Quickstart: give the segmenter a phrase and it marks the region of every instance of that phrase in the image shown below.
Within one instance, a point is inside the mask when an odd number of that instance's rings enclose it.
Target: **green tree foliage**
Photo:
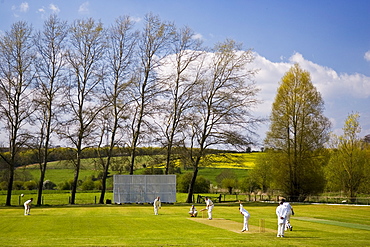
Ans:
[[[23,188],[27,190],[32,190],[37,189],[37,182],[33,180],[29,180],[31,181],[27,181],[23,183]]]
[[[249,181],[249,188],[255,188],[263,192],[267,192],[270,187],[273,180],[272,171],[272,162],[273,160],[271,155],[267,156],[268,155],[260,155],[256,160],[254,169],[250,170],[250,171],[248,175],[247,181]]]
[[[272,173],[276,188],[281,190],[291,201],[302,201],[308,195],[320,192],[324,186],[324,178],[322,169],[324,162],[321,155],[328,138],[328,134],[330,127],[330,121],[323,115],[324,107],[324,103],[320,94],[316,89],[311,81],[309,72],[302,70],[298,64],[295,64],[283,77],[280,83],[276,97],[272,107],[272,112],[270,118],[271,124],[266,136],[265,143],[270,150],[266,155],[271,157]]]
[[[258,191],[259,188],[256,182],[253,177],[249,176],[242,179],[239,184],[239,187],[242,192],[245,192],[250,193]]]
[[[90,180],[92,179],[88,179],[84,181],[81,185],[81,189],[84,190],[93,190],[95,188],[94,181]]]
[[[331,157],[327,168],[326,166],[326,171],[328,183],[328,189],[335,190],[342,190],[352,199],[354,200],[362,185],[369,182],[369,171],[370,173],[368,150],[366,150],[366,143],[357,135],[362,131],[359,122],[359,113],[353,113],[348,116],[344,124],[343,131],[343,135],[338,136],[333,134],[332,143]]]
[[[234,178],[224,178],[221,183],[221,187],[223,188],[227,188],[230,195],[231,194],[232,194],[234,188],[237,188],[238,184],[238,180]]]
[[[158,175],[162,175],[164,173],[162,169],[161,168],[157,168],[151,167],[150,168],[146,168],[143,173],[146,175],[151,175],[155,174]]]
[[[66,181],[64,182],[59,184],[58,187],[60,190],[70,190],[72,188],[73,180],[73,179],[68,180],[70,181]]]
[[[183,193],[189,192],[188,191],[189,185],[192,178],[192,173],[186,173],[182,175],[177,179],[177,191]],[[210,187],[210,181],[206,179],[202,176],[198,176],[195,183],[194,189],[194,193],[209,193]]]
[[[49,180],[45,180],[43,183],[43,189],[50,190],[55,189],[56,185],[55,183]]]
[[[238,183],[237,177],[234,171],[230,169],[224,169],[216,178],[216,183],[217,181],[218,185],[225,189],[228,189],[228,191],[231,195],[232,194],[232,190],[237,187]]]

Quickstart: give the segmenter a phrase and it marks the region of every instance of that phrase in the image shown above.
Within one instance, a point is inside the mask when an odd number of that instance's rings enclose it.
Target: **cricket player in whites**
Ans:
[[[198,212],[195,207],[196,206],[192,205],[189,211],[189,215],[192,217],[197,217],[198,213]]]
[[[25,202],[24,205],[25,211],[24,215],[30,215],[30,208],[31,210],[30,204],[32,203],[33,199],[34,198],[31,198]]]
[[[281,201],[276,209],[276,213],[278,220],[278,230],[277,237],[284,237],[285,226],[286,220],[287,208],[284,206],[282,201]]]
[[[293,228],[290,223],[290,219],[291,215],[294,215],[294,211],[292,206],[291,206],[289,202],[285,202],[287,201],[284,199],[282,199],[283,204],[287,209],[286,219],[285,228],[286,232],[289,228],[290,231],[292,231],[292,227]]]
[[[161,207],[161,203],[159,195],[154,201],[153,203],[154,209],[154,214],[157,215],[158,215],[158,209],[162,208]]]
[[[240,203],[239,210],[240,212],[244,217],[243,227],[242,232],[247,231],[249,231],[249,224],[248,224],[250,216],[249,212],[244,208],[240,200],[239,201],[239,205]]]
[[[206,207],[206,208],[208,211],[208,219],[211,220],[212,220],[212,212],[214,205],[214,203],[207,197],[205,197]]]

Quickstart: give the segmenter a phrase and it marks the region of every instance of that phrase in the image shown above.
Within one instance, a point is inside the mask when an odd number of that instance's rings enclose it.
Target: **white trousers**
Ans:
[[[212,211],[214,206],[209,206],[208,209],[208,218],[211,219],[212,219]]]
[[[291,214],[292,213],[288,213],[286,216],[285,230],[287,230],[291,228],[290,220]]]
[[[23,214],[28,215],[30,212],[30,206],[28,205],[24,205],[25,209],[25,213]]]
[[[249,222],[250,215],[244,215],[243,229],[241,230],[249,231],[249,226],[248,222]]]
[[[285,226],[285,222],[283,223],[278,223],[278,232],[277,236],[279,237],[283,237],[284,235]]]
[[[157,215],[158,215],[158,207],[154,207],[154,214]]]

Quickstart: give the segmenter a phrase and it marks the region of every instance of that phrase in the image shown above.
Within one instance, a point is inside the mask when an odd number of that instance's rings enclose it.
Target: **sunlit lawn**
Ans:
[[[285,238],[276,238],[276,227],[275,204],[244,203],[244,205],[251,214],[250,225],[254,227],[252,232],[246,233],[241,233],[242,219],[236,203],[227,205],[216,204],[214,211],[214,220],[220,225],[216,227],[207,225],[208,220],[202,218],[200,222],[190,220],[187,214],[190,205],[163,205],[159,216],[154,216],[152,207],[148,205],[115,205],[91,206],[39,207],[32,208],[30,216],[23,216],[23,207],[1,207],[0,212],[0,246],[368,246],[370,239],[370,206],[318,205],[293,205],[296,213],[292,218],[293,232],[287,232]],[[257,230],[261,219],[265,219],[265,232],[261,233]],[[233,223],[231,229],[224,229],[227,223]],[[195,205],[200,209],[205,205]]]

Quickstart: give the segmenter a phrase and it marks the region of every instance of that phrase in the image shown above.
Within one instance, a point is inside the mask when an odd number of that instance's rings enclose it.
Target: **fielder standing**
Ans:
[[[284,199],[282,199],[283,204],[287,209],[286,221],[285,226],[285,230],[289,230],[288,229],[291,231],[292,231],[292,227],[293,228],[290,223],[290,219],[291,215],[294,215],[294,211],[292,206],[291,206],[289,202],[285,202],[287,201]]]
[[[214,203],[207,197],[205,197],[206,207],[206,208],[208,211],[208,219],[211,220],[212,220],[212,212],[214,205]]]
[[[24,205],[25,211],[24,215],[30,215],[30,210],[31,208],[30,204],[32,203],[33,199],[33,198],[28,199],[30,200],[25,201]]]
[[[250,215],[248,211],[244,208],[240,200],[239,201],[240,204],[239,209],[240,213],[244,216],[244,219],[242,232],[247,231],[249,231],[249,222],[248,224],[250,216]]]
[[[158,209],[162,208],[161,207],[161,203],[159,195],[154,201],[153,203],[154,209],[154,214],[157,215],[158,215]]]
[[[277,237],[284,237],[284,233],[286,220],[287,208],[284,206],[282,201],[281,201],[276,209],[276,213],[278,220],[278,230]]]

